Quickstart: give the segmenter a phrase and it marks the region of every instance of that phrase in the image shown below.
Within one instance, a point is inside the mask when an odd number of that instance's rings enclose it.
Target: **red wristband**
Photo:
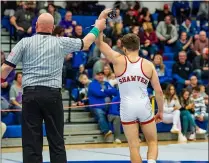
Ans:
[[[1,83],[4,83],[5,81],[5,79],[1,78]]]

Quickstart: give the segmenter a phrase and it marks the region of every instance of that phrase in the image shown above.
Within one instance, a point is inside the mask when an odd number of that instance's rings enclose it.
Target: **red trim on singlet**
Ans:
[[[125,54],[124,56],[126,63],[126,65],[124,70],[123,73],[115,77],[119,78],[120,77],[126,72],[127,68],[127,60]]]
[[[121,124],[125,125],[129,125],[139,123],[139,121],[135,120],[137,121],[126,122],[122,122],[121,120]]]
[[[143,59],[142,58],[141,65],[141,70],[143,74],[146,78],[150,80],[149,76],[148,78],[147,76],[147,74],[146,76],[143,70],[142,63],[143,63]]]
[[[155,120],[154,116],[151,120],[144,122],[140,122],[141,125],[145,125],[150,123],[154,121]]]
[[[130,60],[127,55],[127,59],[128,59],[130,63],[137,63],[141,58],[140,56],[138,60],[134,62],[130,61]]]

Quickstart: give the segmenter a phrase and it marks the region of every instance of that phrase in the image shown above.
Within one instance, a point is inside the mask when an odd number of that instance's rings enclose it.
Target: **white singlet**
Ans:
[[[135,123],[146,124],[152,122],[154,119],[154,114],[152,113],[152,109],[149,97],[148,98],[147,87],[149,82],[149,78],[144,74],[142,67],[143,58],[139,58],[136,62],[132,62],[125,56],[126,63],[126,67],[123,73],[119,76],[117,76],[117,78],[120,94],[121,101],[120,104],[120,115],[122,124],[131,124]]]

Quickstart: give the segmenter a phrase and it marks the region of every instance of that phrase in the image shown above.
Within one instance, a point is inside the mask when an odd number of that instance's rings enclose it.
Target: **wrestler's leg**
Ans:
[[[131,123],[133,124],[128,123],[130,124],[123,124],[123,129],[128,142],[130,153],[131,163],[142,163],[142,161],[141,157],[139,153],[140,144],[139,139],[139,124],[135,122]]]
[[[155,162],[156,159],[157,161],[158,153],[158,148],[157,133],[156,124],[154,120],[152,122],[148,123],[141,123],[141,128],[144,135],[147,143],[148,145],[148,151],[147,156],[148,162]]]

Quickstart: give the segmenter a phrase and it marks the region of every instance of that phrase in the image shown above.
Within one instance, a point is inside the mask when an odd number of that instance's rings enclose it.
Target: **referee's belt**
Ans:
[[[61,88],[56,88],[44,86],[28,86],[24,88],[23,87],[23,91],[34,90],[50,90],[48,91],[52,90],[50,91],[56,91],[60,92],[61,90]]]

